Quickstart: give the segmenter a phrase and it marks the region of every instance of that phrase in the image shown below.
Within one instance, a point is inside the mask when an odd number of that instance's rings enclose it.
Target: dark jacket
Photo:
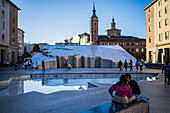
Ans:
[[[128,81],[130,82],[128,83],[130,86],[132,90],[132,94],[136,94],[140,95],[141,93],[138,83],[134,80],[130,80],[132,81]]]

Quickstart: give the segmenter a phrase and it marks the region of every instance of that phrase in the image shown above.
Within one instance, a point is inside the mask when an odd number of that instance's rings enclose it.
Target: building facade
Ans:
[[[22,57],[24,53],[24,34],[25,32],[21,29],[18,28],[18,61],[20,62],[24,61],[22,59]]]
[[[149,4],[149,5],[144,8],[146,15],[146,59],[153,62],[154,63],[165,63],[166,61],[170,61],[170,36],[169,38],[170,27],[169,23],[170,17],[169,6],[170,8],[170,0],[154,0],[154,1]]]
[[[17,58],[18,54],[18,10],[21,10],[18,7],[9,0],[0,0],[0,7],[1,11],[0,20],[0,52],[0,65],[3,65],[4,62],[8,62],[11,65],[13,65],[18,62]]]
[[[146,44],[146,39],[139,38],[130,36],[121,36],[121,30],[117,29],[116,28],[116,24],[114,19],[113,17],[111,24],[111,29],[106,30],[106,35],[99,35],[98,38],[99,39],[98,42],[99,45],[118,45],[120,46],[133,56],[137,59],[139,59],[137,60],[144,59],[145,61],[146,55],[146,48],[145,50]]]

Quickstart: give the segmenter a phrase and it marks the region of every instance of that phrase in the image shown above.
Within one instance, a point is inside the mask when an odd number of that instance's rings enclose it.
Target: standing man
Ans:
[[[138,61],[137,59],[135,66],[136,64],[136,69],[138,72],[138,65],[139,67]]]
[[[128,64],[126,60],[125,61],[124,63],[125,71],[127,71],[127,66]]]
[[[130,73],[126,73],[125,75],[127,79],[128,83],[130,86],[132,90],[132,94],[137,97],[141,94],[141,92],[138,84],[135,80],[131,79],[131,74]]]
[[[140,71],[144,70],[142,69],[143,65],[140,59],[139,63]]]
[[[122,63],[120,59],[119,63],[120,71],[122,71]]]
[[[43,59],[42,62],[42,72],[45,72],[45,64]]]
[[[168,61],[166,61],[166,63],[162,68],[162,75],[164,70],[164,77],[165,75],[164,81],[166,86],[167,77],[168,78],[168,82],[167,85],[170,85],[170,81],[169,83],[170,77],[170,66]]]
[[[133,63],[131,59],[129,65],[130,63],[130,71],[133,71],[133,67],[132,69]]]

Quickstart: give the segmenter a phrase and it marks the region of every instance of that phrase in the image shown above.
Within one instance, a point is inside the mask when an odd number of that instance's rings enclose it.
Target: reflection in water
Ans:
[[[88,82],[93,83],[107,83],[112,84],[116,83],[119,79],[118,77],[116,78],[89,78],[85,79],[85,77],[71,78],[64,78],[52,77],[54,78],[46,77],[42,77],[36,78],[32,77],[27,78],[17,77],[18,78],[14,78],[10,83],[11,84],[4,85],[0,85],[0,96],[5,95],[16,95],[26,93],[33,91],[35,91],[47,94],[58,91],[67,90],[87,90],[92,87],[96,87],[94,86],[88,83]],[[139,77],[136,76],[132,78],[136,80],[136,81],[143,80],[152,81],[156,79],[156,77],[151,77],[153,76],[148,77],[144,76],[146,77],[139,76]]]

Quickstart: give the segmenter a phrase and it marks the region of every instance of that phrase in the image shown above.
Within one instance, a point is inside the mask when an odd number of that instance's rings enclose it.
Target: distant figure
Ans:
[[[42,72],[45,72],[45,64],[43,59],[42,62]]]
[[[36,70],[38,70],[38,65],[36,61]]]
[[[126,60],[125,61],[124,63],[125,71],[127,71],[127,66],[128,64]]]
[[[64,59],[63,66],[64,68],[68,68],[68,63],[66,59]]]
[[[16,62],[15,66],[15,70],[18,70],[18,64]]]
[[[167,85],[170,85],[170,81],[169,83],[170,77],[170,66],[168,61],[167,60],[165,65],[164,63],[164,66],[162,68],[162,75],[164,70],[164,74],[165,78],[164,76],[164,82],[166,86],[167,79],[168,77],[168,81]]]
[[[136,66],[136,70],[138,71],[138,68],[139,64],[137,59],[135,66]]]
[[[143,65],[140,59],[139,63],[140,71],[144,70],[142,69],[143,67]]]
[[[132,69],[133,63],[131,59],[129,64],[130,66],[130,71],[133,71],[133,67]]]
[[[128,83],[128,85],[130,85],[132,92],[133,95],[137,97],[141,94],[141,93],[138,83],[134,80],[131,79],[131,74],[130,73],[126,73],[125,75],[127,79]]]
[[[122,68],[122,63],[120,59],[119,64],[120,71],[124,70]]]
[[[113,97],[113,101],[116,102],[125,104],[129,103],[134,100],[135,100],[136,97],[134,96],[132,96],[132,92],[130,87],[131,86],[127,85],[127,80],[125,76],[126,75],[121,75],[120,80],[120,81],[113,85],[109,90],[110,95]],[[116,91],[116,95],[114,97],[113,94],[112,95],[113,91]]]
[[[33,68],[33,66],[32,59],[30,59],[31,67],[32,70]]]

